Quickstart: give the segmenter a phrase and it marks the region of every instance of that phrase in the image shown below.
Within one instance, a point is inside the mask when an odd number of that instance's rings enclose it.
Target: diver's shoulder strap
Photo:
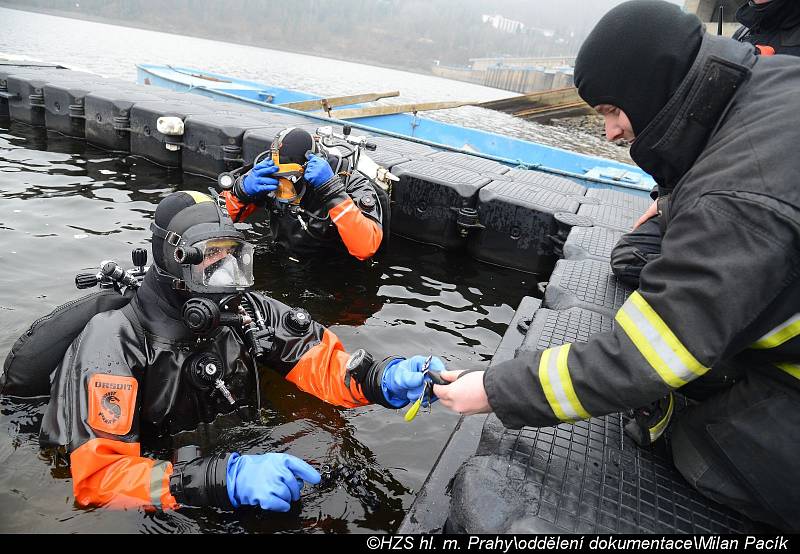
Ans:
[[[145,344],[145,332],[140,322],[134,306],[136,301],[131,301],[120,309],[121,312],[129,322],[140,344]]]

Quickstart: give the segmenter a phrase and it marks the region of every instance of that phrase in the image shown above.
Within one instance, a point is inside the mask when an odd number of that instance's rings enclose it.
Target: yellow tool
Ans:
[[[422,395],[418,399],[405,414],[404,417],[405,421],[410,422],[415,418],[421,406],[423,398],[427,392],[430,383],[426,382],[424,386]]]
[[[410,422],[415,418],[422,404],[423,399],[425,398],[426,394],[430,395],[431,381],[425,381],[423,388],[422,393],[418,399],[405,414],[404,417],[405,421]],[[429,373],[429,367],[432,360],[432,355],[429,355],[423,363],[422,372],[423,376]]]
[[[297,192],[294,185],[303,176],[304,166],[294,163],[280,163],[280,144],[277,139],[271,143],[270,154],[274,165],[278,168],[278,172],[270,176],[279,180],[278,188],[275,194],[276,198],[288,203],[299,204],[301,197]]]

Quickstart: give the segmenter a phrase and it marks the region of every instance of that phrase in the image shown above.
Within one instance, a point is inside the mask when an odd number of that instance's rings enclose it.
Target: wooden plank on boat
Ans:
[[[478,105],[481,107],[511,113],[525,106],[533,107],[548,106],[573,102],[582,101],[575,87],[570,87],[566,88],[536,92],[497,100],[482,102]]]
[[[330,111],[333,107],[349,105],[375,101],[379,99],[399,96],[399,91],[390,91],[386,92],[371,93],[334,97],[324,98],[313,100],[285,103],[280,104],[281,106],[302,111],[310,111],[321,110]]]
[[[412,104],[386,105],[356,109],[336,110],[328,112],[328,116],[343,119],[348,119],[375,116],[389,115],[403,113],[416,113],[422,111],[430,111],[444,109],[448,109],[477,104],[475,102],[465,101],[444,101],[442,102],[435,102]]]
[[[526,118],[528,117],[544,115],[558,111],[584,107],[590,110],[592,109],[582,101],[577,102],[572,102],[550,106],[532,107],[514,112],[515,116]]]
[[[44,62],[34,61],[23,59],[4,58],[0,58],[0,66],[13,66],[23,68],[43,68],[64,69],[68,69],[67,67],[62,65]]]
[[[581,99],[575,87],[566,88],[539,92],[486,102],[483,102],[478,106],[504,112],[522,118],[535,120],[550,119],[592,113],[592,109]]]

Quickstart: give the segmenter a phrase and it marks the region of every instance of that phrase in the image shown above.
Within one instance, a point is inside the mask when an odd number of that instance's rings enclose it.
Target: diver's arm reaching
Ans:
[[[352,361],[339,339],[331,330],[312,320],[306,311],[298,308],[291,308],[271,298],[258,294],[250,296],[256,298],[267,325],[273,328],[275,332],[272,350],[259,360],[283,375],[301,389],[329,403],[349,408],[376,403],[388,408],[399,408],[420,396],[425,380],[430,379],[422,373],[424,357],[418,356],[407,359],[400,357],[391,357],[377,361],[368,356]],[[437,371],[444,369],[444,365],[438,358],[434,358],[430,370]]]
[[[363,261],[373,256],[380,246],[383,238],[383,231],[380,223],[366,216],[350,195],[340,177],[334,174],[328,162],[321,157],[309,155],[304,175],[305,179],[313,186],[332,221],[336,226],[340,236],[349,253],[356,258]],[[371,208],[375,208],[377,201],[373,201]]]

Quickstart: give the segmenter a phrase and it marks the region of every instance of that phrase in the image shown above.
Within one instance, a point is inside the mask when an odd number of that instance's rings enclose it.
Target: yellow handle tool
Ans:
[[[405,414],[404,417],[405,421],[410,422],[415,418],[427,393],[429,393],[430,381],[425,381],[423,388],[422,393],[418,399]],[[432,355],[427,357],[423,364],[422,371],[424,377],[429,371],[429,367],[432,359]]]
[[[418,399],[405,414],[404,417],[405,421],[410,422],[415,418],[422,404],[423,399],[428,389],[429,383],[426,382],[421,395]]]

